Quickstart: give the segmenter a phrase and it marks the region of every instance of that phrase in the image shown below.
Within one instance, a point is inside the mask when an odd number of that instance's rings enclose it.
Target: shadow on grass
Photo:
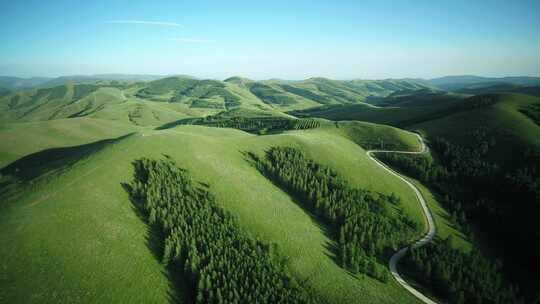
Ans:
[[[115,138],[102,140],[87,144],[77,146],[58,148],[54,148],[48,149],[25,156],[0,169],[0,197],[10,191],[10,186],[19,183],[27,183],[45,174],[53,172],[61,173],[67,170],[81,160],[91,155],[109,145],[120,141],[130,136],[135,133],[131,133]]]
[[[91,143],[78,146],[48,149],[28,155],[17,160],[0,170],[1,175],[10,175],[24,181],[28,181],[50,171],[64,168],[68,168],[80,160],[100,150],[106,146],[117,142],[132,135],[132,133],[115,138],[102,140]]]
[[[449,214],[449,210],[448,207],[442,204],[443,200],[442,195],[438,192],[432,191],[431,193],[435,201],[439,203],[439,208],[440,206],[441,211],[436,211],[431,207],[430,209],[434,215],[436,215],[446,221],[448,227],[455,230],[454,236],[456,236],[462,241],[466,243],[470,243],[471,241],[463,231],[463,228],[459,226],[454,222]],[[437,218],[434,217],[436,227],[442,225],[442,223],[437,222]],[[434,239],[442,240],[438,232]]]
[[[121,183],[122,188],[128,193],[130,200],[132,204],[132,208],[139,219],[145,223],[147,227],[146,241],[146,245],[156,260],[161,263],[163,257],[165,236],[160,227],[156,224],[150,225],[147,220],[148,216],[145,211],[143,206],[144,202],[139,198],[135,196],[132,186],[128,183]],[[168,279],[169,283],[168,299],[169,303],[191,303],[191,299],[195,298],[190,289],[186,288],[187,284],[183,275],[181,267],[177,267],[173,262],[169,266],[164,267],[163,274]]]
[[[201,120],[198,118],[185,118],[183,119],[182,119],[166,123],[155,128],[153,129],[156,130],[164,130],[168,129],[173,128],[180,125],[191,125]]]

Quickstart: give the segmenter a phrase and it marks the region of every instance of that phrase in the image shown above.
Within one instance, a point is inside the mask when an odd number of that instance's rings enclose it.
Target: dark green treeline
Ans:
[[[133,202],[142,210],[150,225],[158,228],[164,237],[163,262],[176,270],[180,270],[189,283],[197,303],[308,303],[310,299],[305,290],[298,285],[288,274],[274,247],[252,238],[239,227],[232,215],[220,208],[211,194],[205,189],[193,182],[187,171],[178,168],[172,160],[155,160],[144,158],[134,162],[135,176],[129,188]]]
[[[332,233],[338,244],[337,250],[339,263],[345,268],[355,273],[365,273],[384,282],[388,280],[390,275],[387,269],[376,263],[376,258],[383,258],[385,254],[396,249],[406,241],[411,239],[418,228],[415,223],[400,213],[398,217],[390,215],[385,205],[390,205],[399,208],[400,199],[393,194],[389,196],[351,187],[332,170],[305,157],[301,151],[288,147],[274,147],[267,151],[265,159],[261,159],[252,154],[260,171],[297,199],[303,207],[311,212],[331,228]]]

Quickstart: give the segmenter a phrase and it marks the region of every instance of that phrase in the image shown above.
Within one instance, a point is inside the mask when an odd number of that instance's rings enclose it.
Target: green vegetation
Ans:
[[[379,268],[373,260],[378,257],[382,257],[386,249],[396,250],[415,234],[417,228],[416,223],[404,216],[394,217],[390,216],[386,209],[389,204],[399,208],[400,200],[393,192],[390,196],[382,195],[376,195],[363,189],[353,189],[331,169],[306,158],[299,150],[285,147],[278,147],[269,149],[264,160],[252,155],[260,171],[298,199],[302,206],[331,227],[334,239],[338,240],[337,250],[340,264],[354,273],[365,273],[384,282],[388,281],[390,276],[386,268]]]
[[[506,157],[516,151],[525,151],[532,146],[540,148],[540,128],[533,120],[535,109],[540,103],[540,98],[523,94],[498,93],[470,97],[465,99],[458,97],[430,105],[420,105],[408,104],[396,107],[372,107],[363,104],[339,106],[327,106],[301,111],[290,112],[299,117],[319,117],[334,120],[358,120],[392,125],[413,130],[418,130],[429,137],[443,137],[456,144],[470,145],[476,142],[476,132],[486,133],[487,137],[494,138],[497,144],[486,157],[500,165],[508,167],[523,166],[523,157],[512,158]]]
[[[475,96],[465,99],[458,95],[444,95],[435,98],[415,96],[415,99],[407,98],[403,101],[398,97],[385,98],[381,103],[389,103],[394,106],[388,107],[375,107],[367,105],[358,104],[352,105],[329,106],[318,108],[291,112],[294,114],[303,117],[310,116],[319,117],[336,120],[363,120],[378,123],[383,123],[403,127],[417,124],[427,121],[434,120],[458,113],[472,110],[489,106],[499,102],[500,95],[483,95]]]
[[[0,97],[8,95],[12,92],[8,89],[0,87]]]
[[[417,137],[400,129],[389,126],[375,124],[366,122],[352,121],[343,121],[331,123],[327,121],[327,123],[320,126],[325,127],[335,133],[345,137],[358,144],[367,150],[373,149],[409,151],[416,151],[420,149],[420,143]]]
[[[453,247],[451,237],[442,241],[431,243],[424,247],[412,249],[407,255],[405,262],[416,271],[414,278],[425,285],[430,287],[440,296],[454,303],[525,303],[517,297],[515,287],[503,285],[503,276],[500,274],[501,268],[500,262],[492,262],[486,259],[476,250],[466,253]]]
[[[536,77],[503,77],[499,78],[491,77],[482,77],[470,75],[464,75],[460,76],[447,76],[428,80],[427,83],[440,89],[452,91],[467,89],[479,89],[493,86],[494,85],[521,85],[528,86],[540,84],[540,78]]]
[[[504,94],[491,94],[496,102],[484,106],[472,108],[470,110],[449,114],[443,117],[408,126],[408,128],[420,130],[431,138],[442,137],[454,144],[471,147],[478,144],[479,133],[489,141],[493,140],[495,145],[489,149],[484,158],[502,167],[509,169],[524,166],[523,152],[536,147],[540,147],[540,127],[520,111],[540,104],[540,98],[521,94]]]
[[[361,188],[386,195],[394,193],[401,198],[402,212],[422,226],[421,211],[409,189],[370,161],[359,146],[328,128],[301,130],[265,136],[255,136],[235,129],[213,128],[192,125],[157,131],[138,127],[139,133],[115,141],[102,143],[97,150],[83,146],[57,150],[58,159],[52,166],[39,151],[32,159],[42,161],[43,169],[30,180],[18,180],[15,168],[35,168],[22,162],[13,162],[12,171],[2,171],[2,185],[11,189],[1,193],[0,231],[11,231],[0,235],[0,258],[3,270],[0,282],[2,298],[9,302],[26,302],[31,298],[38,298],[45,303],[58,303],[60,298],[91,302],[125,302],[134,299],[160,303],[169,301],[169,296],[181,299],[189,296],[187,281],[174,275],[160,263],[162,255],[156,256],[148,247],[162,239],[140,220],[121,184],[133,177],[132,161],[143,157],[160,159],[164,153],[189,170],[194,180],[207,181],[218,205],[238,218],[239,228],[266,243],[276,243],[278,252],[283,256],[291,277],[307,289],[319,302],[338,303],[393,303],[397,297],[404,303],[416,303],[414,297],[401,288],[393,280],[383,283],[368,276],[353,275],[336,263],[334,250],[327,245],[335,242],[291,197],[274,185],[246,160],[245,150],[260,154],[274,146],[291,146],[300,149],[306,156],[335,171],[352,187]],[[386,206],[391,217],[400,216],[395,206]],[[386,266],[387,260],[375,260],[378,269]],[[405,131],[394,139],[414,137]],[[72,161],[64,161],[68,155],[81,155]],[[79,148],[90,152],[79,153]],[[21,132],[20,137],[29,136]]]
[[[531,119],[538,125],[540,126],[540,104],[533,104],[531,105],[530,105],[521,109],[521,112],[526,115]]]
[[[222,128],[233,128],[260,135],[271,133],[280,132],[288,130],[302,130],[320,127],[320,122],[313,119],[292,119],[284,117],[250,117],[234,116],[230,117],[217,114],[219,115],[209,116],[202,118],[186,119],[166,124],[157,128],[160,130],[170,128],[179,125],[184,125],[188,124]]]
[[[468,147],[454,145],[443,139],[436,138],[431,145],[438,156],[438,162],[426,156],[410,156],[387,154],[377,155],[384,161],[403,172],[420,180],[439,192],[442,196],[441,202],[451,213],[450,220],[456,227],[467,235],[471,233],[471,223],[490,232],[497,231],[496,238],[498,243],[505,242],[505,261],[512,263],[511,257],[523,256],[529,254],[508,249],[523,245],[515,241],[517,235],[526,240],[527,246],[531,246],[538,237],[536,229],[524,229],[533,223],[528,222],[520,228],[523,218],[538,211],[535,202],[540,196],[540,189],[537,173],[540,167],[540,152],[531,151],[525,156],[527,167],[518,169],[514,172],[506,172],[495,164],[485,160],[486,156],[496,143],[493,139],[484,138],[485,134],[478,132],[476,146]],[[517,302],[517,288],[502,288],[503,278],[499,273],[503,271],[508,275],[515,266],[504,268],[496,263],[491,262],[476,249],[468,253],[459,252],[451,248],[450,242],[444,242],[420,249],[410,257],[413,276],[434,289],[441,295],[455,302],[471,302],[475,299],[500,303]],[[507,202],[514,197],[522,198],[521,210],[509,210]],[[500,220],[512,224],[501,229]],[[459,274],[456,269],[460,269],[475,275]],[[436,266],[440,268],[438,273],[432,273],[431,269]],[[445,265],[460,265],[455,269]],[[482,240],[488,241],[489,237]]]
[[[327,96],[321,95],[319,95],[309,90],[298,87],[293,86],[289,84],[284,84],[279,86],[284,90],[288,92],[317,102],[321,104],[324,104],[331,103],[331,98]]]
[[[89,143],[104,139],[115,138],[136,131],[136,128],[127,124],[106,120],[90,118],[73,118],[71,119],[61,119],[46,121],[15,123],[0,125],[0,168],[23,157],[46,149],[80,145]]]
[[[339,81],[317,78],[294,82],[280,81],[256,81],[233,77],[225,81],[209,80],[201,80],[185,76],[174,76],[147,82],[133,82],[107,81],[100,78],[90,79],[83,78],[52,81],[50,87],[24,90],[0,97],[0,119],[12,122],[46,120],[81,117],[94,117],[127,122],[138,126],[158,125],[185,118],[198,118],[236,109],[261,110],[265,111],[306,109],[324,104],[340,104],[361,103],[369,96],[386,96],[400,90],[425,90],[425,86],[406,81]]]
[[[142,159],[134,162],[135,171],[133,182],[127,187],[134,203],[144,212],[149,224],[159,229],[164,239],[162,262],[181,271],[189,281],[191,292],[197,303],[231,303],[245,301],[249,302],[302,303],[309,302],[308,296],[286,272],[275,252],[271,251],[271,246],[258,240],[254,240],[239,228],[234,217],[219,207],[214,198],[206,189],[196,186],[187,171],[177,168],[175,163],[169,160],[160,160]]]
[[[163,95],[169,93],[173,91],[181,92],[190,89],[199,81],[195,79],[188,77],[169,77],[150,82],[145,88],[138,91],[137,93],[138,97],[143,98],[148,98],[157,95]]]
[[[271,105],[278,105],[285,106],[290,105],[296,103],[296,101],[294,98],[280,92],[267,85],[259,83],[254,83],[250,85],[250,91],[264,102]]]
[[[507,302],[533,298],[539,269],[534,262],[540,230],[535,224],[540,196],[540,127],[538,120],[540,101],[533,86],[466,87],[462,93],[484,90],[477,96],[441,92],[428,83],[416,80],[346,81],[313,78],[302,81],[256,81],[235,77],[223,81],[195,79],[181,76],[146,82],[88,81],[16,91],[0,97],[0,202],[0,268],[0,299],[13,302],[146,302],[230,300],[241,297],[266,302],[293,297],[304,301],[306,289],[319,303],[368,303],[415,302],[415,298],[390,278],[386,266],[391,251],[421,235],[426,225],[419,205],[408,187],[372,162],[363,149],[418,151],[419,143],[415,135],[395,127],[403,127],[422,133],[429,141],[434,156],[377,155],[384,161],[415,179],[434,212],[439,233],[434,244],[414,251],[407,257],[406,276],[434,291],[437,296],[456,302]],[[136,159],[135,176],[129,196],[120,185],[132,177]],[[243,287],[246,282],[258,282],[256,290]],[[515,281],[520,288],[506,288]]]

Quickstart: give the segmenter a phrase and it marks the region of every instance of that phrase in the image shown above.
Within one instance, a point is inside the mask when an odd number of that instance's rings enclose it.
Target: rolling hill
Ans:
[[[290,146],[299,148],[307,155],[334,169],[354,185],[387,194],[396,193],[402,200],[403,212],[422,226],[421,211],[410,191],[367,158],[363,149],[348,138],[360,142],[384,133],[387,141],[417,150],[416,137],[397,129],[387,132],[386,127],[359,123],[340,123],[338,128],[332,124],[313,130],[286,132],[282,134],[258,136],[235,130],[192,126],[182,126],[159,131],[144,129],[135,134],[73,147],[50,149],[35,153],[31,146],[18,155],[27,155],[1,169],[3,185],[0,226],[11,231],[0,238],[3,271],[0,280],[2,299],[17,303],[37,299],[41,302],[56,302],[60,299],[79,301],[124,301],[145,299],[152,302],[167,302],[169,296],[182,299],[184,293],[181,280],[169,278],[149,247],[152,237],[136,214],[121,184],[129,180],[132,172],[131,162],[143,156],[159,158],[166,154],[192,173],[195,179],[208,184],[210,190],[226,210],[231,211],[239,220],[241,226],[255,236],[277,244],[293,276],[310,288],[321,301],[332,303],[346,302],[391,303],[398,297],[404,302],[416,303],[414,298],[392,282],[382,283],[369,277],[355,277],[337,265],[328,246],[332,243],[325,231],[287,195],[260,174],[245,158],[245,152],[262,153],[271,146]],[[68,145],[79,139],[62,143],[49,141],[51,147]],[[389,213],[397,215],[400,211],[389,206]],[[347,128],[365,130],[362,136]],[[27,130],[28,126],[17,126]]]
[[[12,90],[25,89],[30,88],[41,85],[51,80],[53,78],[39,77],[27,78],[23,78],[7,76],[0,76],[0,88]]]
[[[490,86],[503,84],[510,85],[536,86],[540,85],[540,77],[499,77],[501,78],[493,77],[484,77],[469,75],[463,75],[461,76],[448,76],[427,80],[428,83],[438,88],[445,90],[452,91],[464,89],[476,89]]]
[[[0,299],[24,303],[36,298],[41,302],[57,302],[57,298],[80,302],[121,302],[138,300],[142,291],[145,302],[190,301],[191,288],[181,275],[160,263],[162,246],[159,236],[141,220],[122,184],[131,181],[134,161],[143,157],[172,159],[215,197],[221,207],[235,216],[241,228],[256,239],[275,244],[288,273],[322,303],[392,303],[397,298],[406,303],[416,303],[416,299],[392,280],[388,282],[348,270],[337,262],[335,234],[324,221],[301,206],[297,197],[264,175],[253,161],[252,155],[263,158],[270,149],[278,147],[293,148],[333,172],[352,186],[385,196],[395,194],[402,200],[399,205],[384,205],[384,213],[396,220],[408,218],[415,236],[420,235],[425,226],[421,209],[409,188],[370,160],[365,153],[369,149],[416,150],[419,143],[414,135],[397,127],[421,132],[429,141],[441,137],[461,146],[474,146],[486,141],[490,144],[485,159],[507,169],[528,165],[521,154],[507,157],[514,152],[540,147],[540,98],[534,96],[535,87],[503,84],[448,93],[422,80],[360,80],[340,81],[323,78],[312,78],[300,81],[274,80],[257,81],[234,76],[223,81],[174,76],[149,81],[88,79],[51,86],[6,92],[0,99],[0,199],[0,229],[13,232],[0,235],[2,268]],[[420,188],[433,211],[438,231],[437,241],[451,235],[458,249],[468,252],[477,246],[458,226],[437,193],[413,181]],[[376,267],[385,267],[389,252],[376,258]]]
[[[421,178],[441,195],[450,197],[445,204],[450,209],[466,205],[467,222],[480,237],[480,247],[491,255],[504,261],[504,272],[511,280],[518,282],[528,296],[534,298],[534,286],[538,281],[534,274],[539,266],[529,252],[537,252],[529,248],[538,237],[537,228],[529,228],[536,223],[533,214],[537,214],[538,188],[538,152],[540,148],[540,98],[532,95],[508,92],[508,85],[502,90],[485,93],[468,97],[456,96],[455,100],[450,99],[437,104],[437,100],[432,100],[432,104],[413,98],[408,101],[385,107],[370,107],[363,105],[328,106],[289,113],[304,118],[317,117],[335,120],[360,120],[388,124],[420,132],[432,143],[436,166],[431,166],[419,159],[401,159],[393,164],[401,164],[402,168],[409,168],[408,175],[412,172],[425,172],[415,177]],[[511,86],[518,91],[526,87],[525,92],[536,92],[535,87]],[[439,170],[423,171],[430,166]]]
[[[514,149],[524,151],[529,147],[540,147],[540,133],[539,126],[535,122],[540,104],[540,98],[530,95],[518,93],[494,93],[477,95],[465,98],[461,95],[446,94],[440,95],[428,95],[427,99],[422,95],[415,97],[393,98],[394,105],[385,107],[375,107],[364,104],[329,106],[290,112],[291,114],[301,117],[317,117],[334,120],[357,120],[391,125],[420,131],[430,137],[444,137],[458,144],[469,145],[473,144],[475,140],[474,130],[481,129],[488,133],[487,137],[494,137],[497,143],[497,147],[491,154],[492,159],[504,163],[510,160],[506,156]],[[513,160],[520,161],[514,157]]]
[[[101,78],[82,77],[86,82],[68,82],[60,85],[19,91],[0,97],[0,116],[4,122],[47,120],[80,117],[92,117],[127,122],[137,125],[159,125],[179,119],[191,117],[200,117],[234,109],[243,109],[255,111],[280,111],[295,110],[315,107],[325,104],[363,104],[367,98],[375,96],[384,97],[400,91],[412,92],[428,88],[409,81],[338,81],[321,78],[314,78],[302,81],[253,81],[245,78],[233,77],[224,81],[210,80],[202,80],[186,76],[174,76],[146,82],[125,82],[105,81]]]

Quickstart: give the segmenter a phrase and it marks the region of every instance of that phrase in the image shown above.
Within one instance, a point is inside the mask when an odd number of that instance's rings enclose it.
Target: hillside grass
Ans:
[[[289,113],[299,117],[318,117],[338,121],[352,120],[363,121],[381,124],[386,124],[396,126],[403,126],[419,120],[428,120],[433,116],[440,112],[445,110],[461,100],[461,98],[448,98],[440,100],[440,102],[426,105],[416,106],[399,106],[379,107],[364,103],[340,105],[332,105],[298,111],[293,111]]]
[[[0,231],[10,231],[0,234],[0,257],[2,268],[0,298],[17,303],[35,300],[44,303],[77,301],[90,302],[167,302],[170,295],[182,299],[182,288],[176,296],[165,271],[147,245],[155,246],[144,224],[137,216],[121,183],[129,181],[132,175],[132,160],[142,157],[160,158],[164,154],[170,155],[179,165],[189,170],[197,181],[208,183],[211,191],[225,208],[237,216],[242,227],[257,237],[278,244],[279,252],[286,257],[292,274],[303,284],[311,288],[322,302],[339,303],[393,303],[397,298],[403,303],[416,303],[415,299],[392,280],[386,284],[367,277],[355,277],[338,266],[332,258],[332,242],[321,227],[283,192],[264,177],[246,160],[245,152],[253,152],[261,155],[271,146],[291,146],[301,149],[307,156],[334,169],[353,185],[387,194],[394,193],[401,197],[404,211],[421,225],[423,221],[420,208],[411,190],[368,159],[364,150],[346,137],[323,128],[263,136],[256,136],[237,130],[190,126],[181,126],[161,131],[143,130],[126,138],[108,143],[88,154],[81,153],[81,159],[65,168],[56,168],[40,178],[9,186],[9,190],[1,193]],[[11,167],[26,168],[23,160]],[[55,166],[61,166],[62,162],[55,162]]]
[[[495,140],[495,147],[489,153],[489,159],[508,167],[523,165],[521,155],[511,158],[506,157],[517,151],[526,151],[529,147],[540,147],[540,127],[535,121],[534,117],[527,113],[540,106],[540,98],[535,96],[516,93],[494,93],[476,96],[464,99],[460,97],[446,99],[442,102],[436,102],[432,105],[388,107],[375,107],[364,104],[326,106],[302,111],[294,111],[290,113],[299,117],[319,117],[336,121],[354,120],[393,125],[411,130],[417,130],[429,138],[443,137],[457,144],[469,146],[478,144],[478,139],[474,132],[480,131],[486,138]]]
[[[0,168],[24,156],[47,149],[54,148],[80,145],[89,143],[103,139],[121,136],[137,130],[133,126],[108,120],[89,118],[74,118],[70,119],[62,119],[46,121],[0,124]]]
[[[453,246],[468,253],[472,248],[473,244],[471,240],[467,236],[457,229],[450,219],[450,215],[446,209],[438,202],[438,195],[430,190],[417,180],[406,176],[402,174],[405,178],[415,185],[420,191],[433,215],[437,231],[436,232],[436,239],[444,240],[448,237],[451,237]]]
[[[393,150],[416,151],[421,148],[420,142],[418,141],[417,137],[410,133],[394,127],[366,122],[356,121],[346,121],[334,122],[326,121],[326,124],[322,123],[322,127],[335,133],[345,137],[358,144],[365,149],[384,149]]]
[[[520,111],[528,107],[540,104],[540,98],[528,95],[512,93],[494,94],[498,98],[496,103],[483,107],[450,115],[410,126],[409,128],[418,130],[431,137],[443,137],[459,145],[472,146],[478,144],[477,139],[473,134],[473,130],[483,130],[487,137],[495,139],[495,146],[488,154],[489,159],[505,166],[512,167],[522,165],[521,155],[515,151],[525,151],[531,147],[540,147],[540,127],[529,117]],[[515,155],[509,158],[508,155]]]

